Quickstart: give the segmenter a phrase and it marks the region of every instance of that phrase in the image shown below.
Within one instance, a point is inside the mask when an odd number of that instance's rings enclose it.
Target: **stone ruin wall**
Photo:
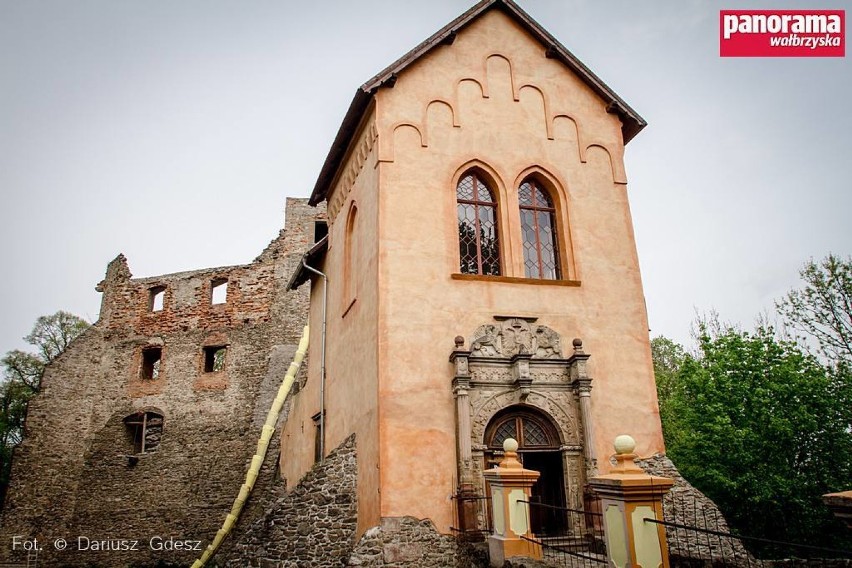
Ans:
[[[97,287],[103,294],[100,319],[45,371],[42,391],[30,404],[24,444],[15,452],[10,489],[0,523],[0,562],[24,562],[27,554],[11,550],[12,536],[38,537],[44,549],[38,561],[45,566],[147,566],[191,563],[201,552],[151,551],[150,537],[201,540],[204,548],[221,525],[243,481],[268,409],[293,355],[307,318],[308,287],[286,293],[287,280],[314,239],[314,221],[325,214],[302,199],[287,199],[286,227],[252,264],[133,279],[122,255],[109,264],[105,280]],[[141,455],[124,418],[146,410],[164,416],[162,432],[148,438],[159,446]],[[246,515],[257,514],[274,494],[278,446],[276,434],[254,493],[259,496],[247,505]],[[77,538],[139,540],[138,551],[77,551]],[[205,346],[226,346],[223,371],[205,372]],[[157,379],[142,378],[144,350],[160,349],[161,358]],[[228,280],[226,303],[211,305],[211,282]],[[151,311],[151,288],[165,287],[163,310]],[[53,538],[66,538],[69,548],[61,553],[54,551]]]

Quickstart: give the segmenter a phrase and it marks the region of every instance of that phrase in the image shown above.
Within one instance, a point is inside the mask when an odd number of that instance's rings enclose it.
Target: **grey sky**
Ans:
[[[100,298],[94,290],[109,260],[124,252],[137,278],[189,269],[250,262],[281,229],[285,196],[307,196],[356,87],[466,9],[473,0],[414,2],[383,0],[305,2],[227,1],[0,0],[0,251],[2,311],[0,353],[19,347],[36,317],[62,309],[96,320]],[[522,6],[648,120],[649,126],[628,145],[626,158],[631,202],[652,332],[687,342],[694,311],[716,308],[724,319],[750,325],[756,315],[797,282],[798,267],[809,257],[852,253],[850,215],[852,70],[850,59],[723,59],[718,56],[718,10],[740,7],[834,8],[836,4],[805,2],[672,2],[521,0]]]

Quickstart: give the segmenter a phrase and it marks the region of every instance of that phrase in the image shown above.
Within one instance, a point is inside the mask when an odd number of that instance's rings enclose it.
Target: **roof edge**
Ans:
[[[290,291],[299,288],[302,284],[311,279],[314,273],[305,268],[306,264],[312,265],[325,254],[328,248],[328,235],[319,240],[307,250],[301,258],[298,266],[291,276],[284,290]]]
[[[607,112],[618,115],[622,123],[622,137],[625,145],[637,135],[648,123],[617,94],[533,18],[512,0],[482,0],[374,76],[358,88],[339,128],[308,201],[309,205],[315,205],[325,199],[339,167],[348,150],[352,140],[375,91],[384,86],[393,86],[398,74],[421,57],[439,46],[451,44],[457,32],[469,25],[481,14],[493,8],[500,9],[521,25],[524,29],[545,46],[547,58],[557,59],[574,71],[600,97],[607,102]]]

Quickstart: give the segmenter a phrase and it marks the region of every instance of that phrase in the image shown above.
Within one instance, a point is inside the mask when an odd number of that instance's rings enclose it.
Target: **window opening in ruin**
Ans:
[[[204,372],[207,373],[219,372],[224,370],[225,366],[225,358],[227,350],[226,346],[216,346],[212,347],[204,347]]]
[[[464,274],[500,275],[500,251],[498,235],[497,204],[493,193],[483,179],[472,172],[460,178],[457,187],[457,207],[460,259],[460,271]]]
[[[142,454],[154,451],[158,448],[161,440],[163,430],[164,420],[163,416],[154,412],[137,412],[125,418],[124,422],[129,441],[132,442],[132,450],[134,454]]]
[[[226,303],[227,299],[228,279],[217,279],[212,281],[211,286],[211,304],[215,305]]]
[[[149,289],[149,311],[154,312],[162,311],[164,307],[165,286],[158,286]]]
[[[321,221],[319,220],[314,222],[314,243],[318,242],[328,235],[328,225],[326,221]]]
[[[162,358],[162,348],[147,348],[142,351],[142,365],[140,373],[141,380],[155,380],[159,378]]]

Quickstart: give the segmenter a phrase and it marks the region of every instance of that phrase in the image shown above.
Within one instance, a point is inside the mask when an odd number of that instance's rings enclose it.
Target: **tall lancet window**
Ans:
[[[522,232],[525,273],[526,277],[540,279],[561,279],[561,274],[559,263],[559,255],[556,235],[555,208],[552,200],[545,189],[534,178],[529,178],[521,184],[519,191],[519,203]]]
[[[462,274],[501,275],[497,220],[497,204],[492,191],[482,179],[475,172],[469,172],[460,179],[457,186],[457,206],[460,254],[460,270]]]

